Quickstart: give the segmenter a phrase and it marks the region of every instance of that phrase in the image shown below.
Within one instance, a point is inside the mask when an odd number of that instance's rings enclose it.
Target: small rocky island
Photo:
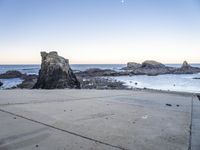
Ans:
[[[117,76],[136,75],[146,75],[153,76],[165,74],[191,74],[198,73],[200,72],[200,68],[190,66],[185,60],[180,68],[178,68],[165,66],[164,64],[152,60],[148,60],[146,61],[145,61],[141,64],[133,62],[129,62],[127,63],[127,67],[122,68],[121,71],[117,71],[108,69],[100,69],[96,68],[88,69],[88,70],[76,73],[77,75],[85,77],[103,76]]]

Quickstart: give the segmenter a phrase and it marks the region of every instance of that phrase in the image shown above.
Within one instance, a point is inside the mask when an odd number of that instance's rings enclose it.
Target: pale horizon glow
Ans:
[[[185,59],[190,63],[200,63],[200,0],[170,0],[166,1],[148,0],[83,0],[60,0],[56,1],[50,0],[37,1],[31,0],[0,0],[0,64],[40,64],[41,60],[40,51],[57,51],[59,55],[69,59],[71,64],[125,64],[128,62],[136,62],[141,63],[146,60],[155,60],[166,64],[177,63],[182,63]]]

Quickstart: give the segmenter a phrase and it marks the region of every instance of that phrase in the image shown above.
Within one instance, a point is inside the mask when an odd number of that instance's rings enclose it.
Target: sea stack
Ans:
[[[181,68],[190,68],[191,67],[188,63],[187,61],[184,61]]]
[[[42,61],[41,68],[39,72],[39,76],[37,82],[34,87],[34,88],[49,89],[54,89],[73,88],[80,88],[80,83],[77,79],[75,75],[69,65],[69,60],[64,58],[60,56],[58,56],[57,52],[53,51],[49,53],[43,52],[41,52]]]
[[[190,65],[187,61],[184,61],[181,67],[181,68],[176,69],[174,72],[174,74],[190,74],[199,73],[200,72],[200,68],[194,67]]]

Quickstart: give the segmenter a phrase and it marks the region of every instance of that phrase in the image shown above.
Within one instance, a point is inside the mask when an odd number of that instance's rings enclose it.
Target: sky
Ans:
[[[62,56],[70,60],[71,64],[123,64],[131,61],[140,63],[145,60],[155,60],[164,63],[181,63],[185,60],[191,63],[200,63],[200,0],[0,0],[0,64],[39,64],[41,60],[40,51],[57,51]]]

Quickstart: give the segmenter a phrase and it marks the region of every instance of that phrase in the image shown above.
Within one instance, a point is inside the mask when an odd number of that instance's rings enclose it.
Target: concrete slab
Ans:
[[[192,118],[191,122],[192,120],[191,126],[192,124],[191,129],[191,150],[200,150],[200,102],[198,98],[197,97],[193,97],[192,112]]]
[[[75,149],[73,150],[84,149],[111,150],[117,150],[120,148],[116,148],[108,145],[103,144],[93,141],[74,135],[58,130],[50,128],[50,127],[35,123],[25,119],[1,112],[0,111],[0,115],[1,121],[0,126],[1,130],[0,135],[0,150],[18,150],[16,149],[23,150],[70,150]]]
[[[87,148],[80,148],[80,146],[85,143],[77,139],[79,147],[73,149],[86,149],[89,147],[93,147],[89,144],[92,142],[98,143],[99,147],[107,149],[114,148],[120,149],[155,150],[185,150],[192,147],[191,136],[191,130],[190,126],[192,118],[191,119],[192,109],[192,95],[188,94],[177,94],[156,92],[113,90],[62,90],[12,90],[10,95],[9,91],[3,92],[0,91],[0,112],[9,115],[5,118],[0,116],[1,120],[6,120],[7,117],[17,117],[32,124],[37,124],[46,128],[49,128],[56,133],[59,131],[58,137],[62,138],[66,133],[85,140],[89,143]],[[10,126],[2,126],[0,122],[0,127],[6,134],[6,131],[15,126],[10,122],[4,123]],[[23,121],[22,121],[18,128],[23,128]],[[6,98],[11,103],[6,105]],[[0,139],[5,138],[5,135],[0,135]],[[198,122],[193,124],[196,124],[194,125],[198,126]],[[173,106],[167,106],[168,103]],[[19,103],[23,101],[23,105]],[[67,144],[71,145],[71,141]],[[197,147],[194,143],[193,145]]]

